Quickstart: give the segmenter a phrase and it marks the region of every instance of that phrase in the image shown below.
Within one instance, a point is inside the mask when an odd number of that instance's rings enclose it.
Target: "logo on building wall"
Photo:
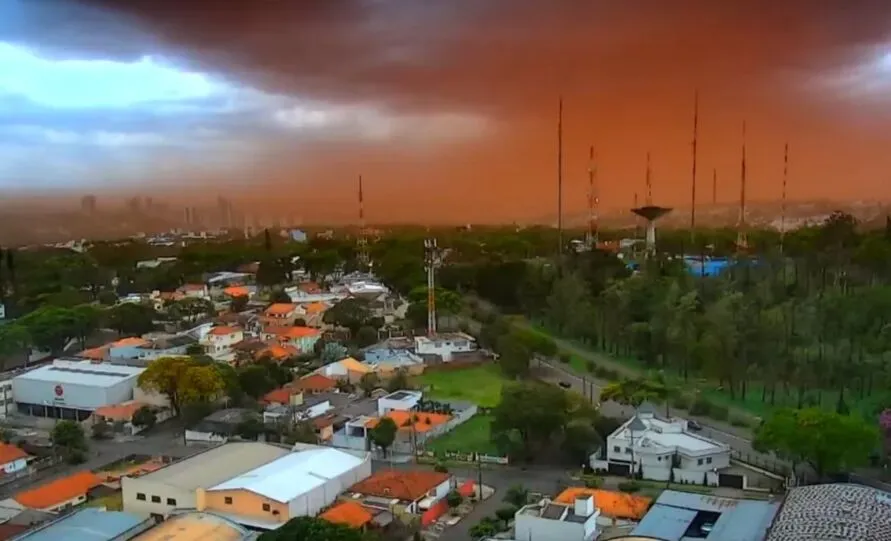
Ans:
[[[64,389],[63,389],[62,385],[56,385],[54,391],[56,396],[58,397],[62,397],[64,393]]]

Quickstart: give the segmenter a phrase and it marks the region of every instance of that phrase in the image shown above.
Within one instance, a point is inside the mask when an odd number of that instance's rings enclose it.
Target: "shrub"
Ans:
[[[672,398],[671,404],[673,408],[686,410],[690,408],[692,401],[690,397],[685,395],[679,395]]]
[[[433,470],[439,473],[448,473],[448,469],[444,463],[440,461],[436,463]]]
[[[582,478],[585,488],[596,489],[602,486],[603,481],[600,477],[593,475],[583,475]]]
[[[713,406],[711,402],[704,398],[698,397],[693,403],[690,409],[690,413],[693,415],[704,416],[710,415]]]
[[[561,352],[558,357],[559,361],[566,364],[570,363],[572,359],[572,357],[569,353],[565,352]]]
[[[588,372],[593,372],[596,370],[597,366],[593,361],[588,360],[585,365]]]
[[[741,416],[737,415],[730,415],[730,422],[733,426],[742,427],[749,427],[750,425],[749,421],[745,418]]]
[[[716,404],[712,404],[710,407],[710,412],[707,414],[714,419],[723,421],[728,419],[729,414],[729,410],[727,406]]]
[[[619,491],[627,493],[634,493],[640,491],[641,487],[637,482],[633,481],[628,481],[624,482],[620,482],[617,487]]]

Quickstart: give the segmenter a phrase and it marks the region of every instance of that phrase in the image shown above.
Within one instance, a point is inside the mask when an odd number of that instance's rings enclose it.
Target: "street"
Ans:
[[[684,418],[695,420],[700,423],[702,429],[699,433],[703,436],[729,445],[733,451],[739,453],[760,464],[784,464],[771,454],[759,453],[752,448],[750,436],[748,430],[712,419],[696,416],[677,410]],[[606,382],[592,378],[581,377],[556,363],[545,361],[539,358],[536,376],[541,380],[554,384],[564,383],[569,385],[571,390],[590,398],[594,403],[598,403],[600,393]],[[605,416],[621,419],[627,419],[634,415],[635,411],[633,407],[620,404],[611,401],[600,404],[600,411]]]

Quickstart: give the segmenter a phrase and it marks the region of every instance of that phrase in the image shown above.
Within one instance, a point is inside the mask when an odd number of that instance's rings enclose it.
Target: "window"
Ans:
[[[151,498],[152,503],[160,503],[161,501],[161,500],[160,496],[155,496],[154,494]]]
[[[621,453],[621,447],[619,446],[614,446],[614,452],[619,453]]]
[[[703,459],[698,459],[697,464],[699,465],[703,465]]]
[[[709,464],[713,463],[712,462],[712,457],[707,457],[706,459],[706,463]]]
[[[625,449],[625,453],[627,454],[631,454],[632,452],[631,448],[630,447],[626,447]]]
[[[661,462],[662,461],[662,457],[660,455],[658,458],[657,456],[657,461]]]
[[[270,504],[264,503],[262,506],[263,511],[270,511]]]
[[[145,501],[146,499],[146,495],[143,493],[137,493],[136,495],[136,499],[140,501]]]
[[[234,502],[233,501],[232,497],[225,497],[224,499],[224,503],[228,505],[230,505]]]
[[[172,498],[167,498],[166,500],[166,504],[169,506],[174,506],[174,508],[177,504],[176,499]]]

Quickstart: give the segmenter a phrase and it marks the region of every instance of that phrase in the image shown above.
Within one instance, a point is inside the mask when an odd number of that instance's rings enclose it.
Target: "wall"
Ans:
[[[207,491],[199,489],[196,496],[197,500],[196,508],[200,511],[210,510],[265,522],[283,523],[290,519],[290,511],[288,505],[247,490]],[[226,497],[231,498],[232,504],[226,503]],[[265,511],[263,506],[268,504],[269,510]]]
[[[13,382],[13,389],[15,401],[19,403],[39,405],[47,403],[51,406],[83,410],[93,410],[102,406],[118,404],[132,399],[134,389],[138,375],[134,375],[123,379],[108,387],[85,384],[74,384],[68,383],[62,384],[63,392],[61,397],[55,394],[56,383],[49,381],[32,380],[20,378],[16,378]]]
[[[25,458],[21,458],[5,464],[3,464],[3,470],[4,474],[10,474],[22,471],[27,468],[27,461]]]
[[[152,514],[166,515],[176,508],[195,508],[197,503],[195,491],[184,490],[164,483],[151,481],[151,476],[138,478],[122,477],[121,483],[124,511],[145,516]],[[160,497],[160,502],[152,502],[151,495]],[[143,500],[137,499],[137,494],[143,494],[147,497]],[[175,505],[168,504],[168,497],[176,501]]]
[[[531,515],[523,514],[518,512],[515,517],[514,538],[520,540],[548,540],[571,541],[584,541],[584,524],[546,519]]]
[[[224,443],[228,441],[227,437],[216,434],[196,431],[192,430],[185,430],[185,438],[186,442],[203,443],[211,444]]]

